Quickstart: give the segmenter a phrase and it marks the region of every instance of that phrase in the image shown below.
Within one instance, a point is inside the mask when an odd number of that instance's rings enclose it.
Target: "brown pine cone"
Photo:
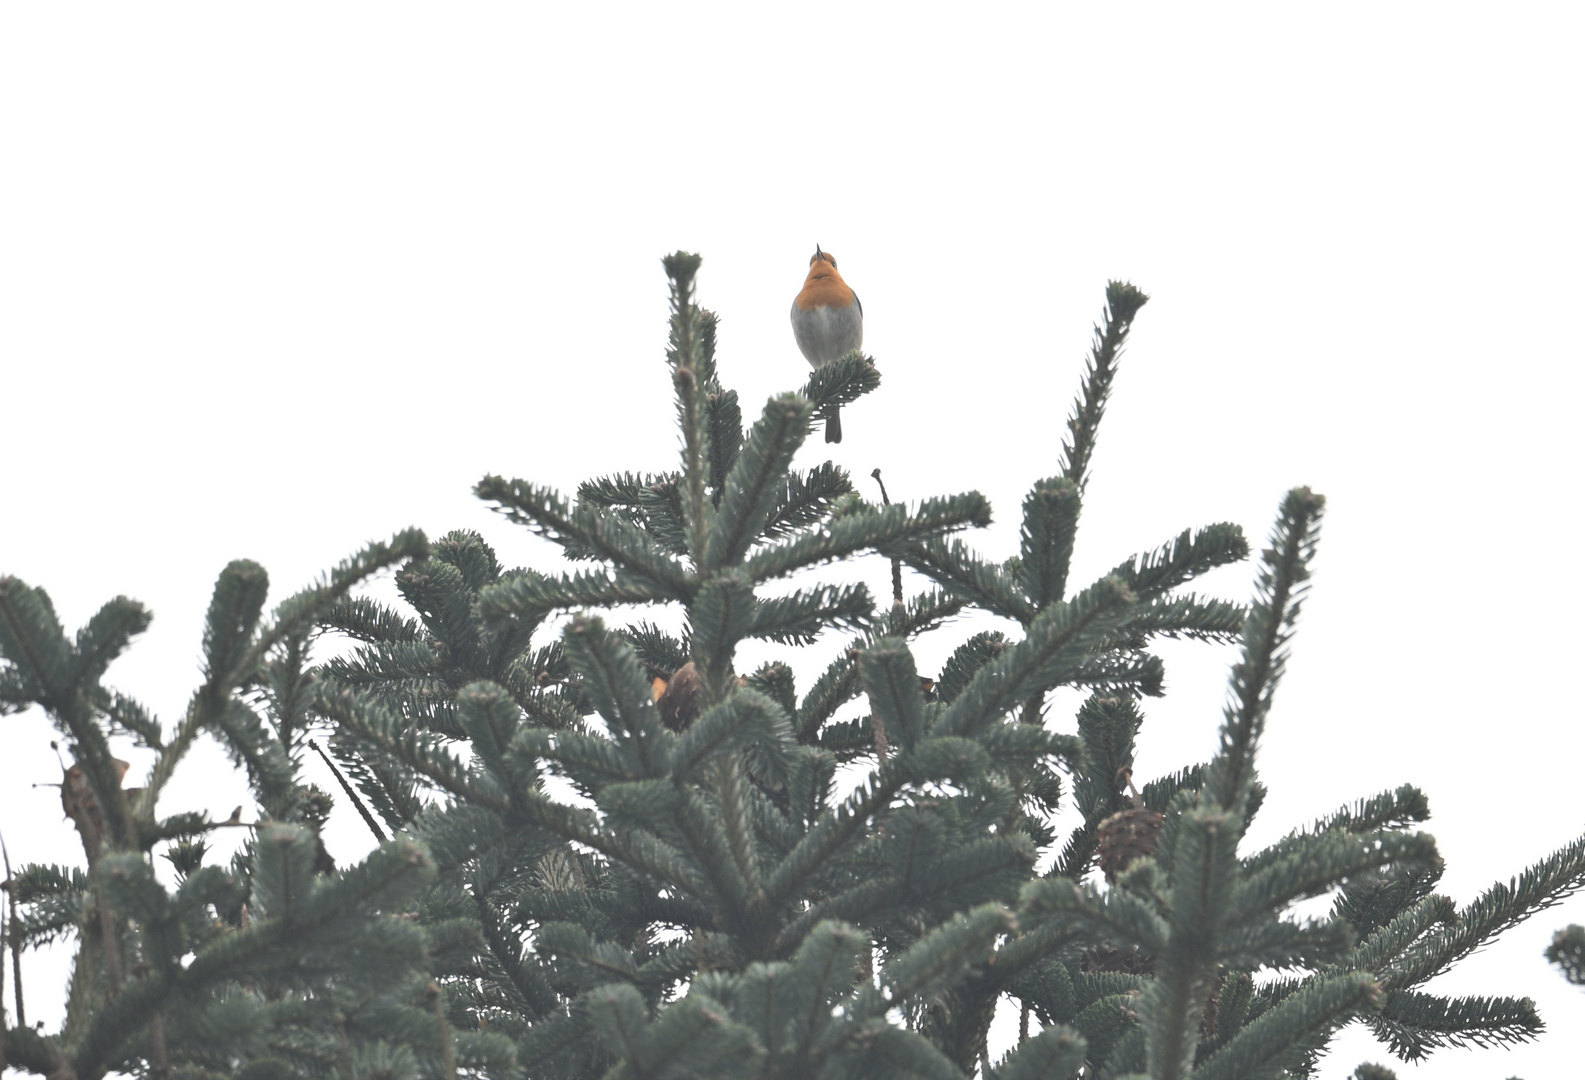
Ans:
[[[1118,876],[1139,859],[1153,856],[1157,848],[1165,815],[1142,806],[1135,806],[1116,813],[1101,822],[1098,829],[1099,836],[1098,851],[1100,865],[1109,883],[1115,883]]]

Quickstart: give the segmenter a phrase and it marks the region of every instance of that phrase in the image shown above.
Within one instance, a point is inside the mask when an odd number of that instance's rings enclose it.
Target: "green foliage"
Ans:
[[[1570,925],[1556,934],[1545,952],[1546,958],[1558,967],[1572,985],[1585,985],[1585,927]]]
[[[203,637],[204,681],[169,740],[144,708],[99,683],[109,663],[150,620],[141,607],[120,598],[108,605],[69,643],[55,620],[47,595],[10,577],[0,583],[0,653],[13,704],[38,704],[62,731],[78,763],[65,778],[68,805],[84,846],[88,868],[31,866],[18,870],[9,885],[19,916],[7,940],[14,947],[34,947],[68,937],[77,939],[78,956],[65,1025],[44,1039],[21,1027],[6,1032],[6,1062],[29,1071],[80,1077],[122,1073],[330,1077],[350,1058],[431,1072],[443,1053],[435,1022],[422,1008],[428,969],[446,931],[411,918],[435,879],[434,859],[410,837],[387,842],[356,866],[335,872],[314,831],[329,806],[324,796],[296,779],[308,715],[307,690],[318,679],[304,663],[315,624],[345,602],[348,591],[378,569],[425,557],[429,545],[416,531],[372,547],[264,617],[267,577],[254,563],[233,562],[218,579]],[[230,868],[204,864],[206,834],[235,825],[192,813],[158,817],[157,797],[199,732],[211,733],[245,769],[264,820]],[[134,733],[158,753],[143,789],[127,790],[107,739],[118,730]],[[512,1048],[497,1037],[457,1038],[455,1057],[500,1069],[511,1066]],[[178,880],[164,883],[149,856],[162,844]]]
[[[13,877],[14,939],[31,948],[74,936],[80,949],[67,1026],[47,1038],[21,1025],[6,1032],[6,1062],[30,1071],[96,1080],[107,1072],[246,1080],[486,1077],[501,1080],[624,1078],[1237,1078],[1313,1076],[1318,1054],[1344,1024],[1366,1023],[1398,1057],[1533,1038],[1541,1024],[1528,998],[1438,998],[1423,985],[1499,933],[1585,883],[1585,840],[1460,908],[1434,891],[1442,872],[1424,795],[1409,785],[1353,803],[1256,851],[1245,834],[1265,795],[1255,765],[1311,573],[1324,499],[1301,487],[1283,499],[1249,608],[1184,591],[1199,576],[1251,553],[1238,525],[1190,528],[1089,583],[1070,581],[1090,462],[1141,291],[1113,282],[1055,469],[1025,497],[1016,554],[984,559],[955,534],[991,520],[979,493],[876,507],[829,461],[801,471],[792,464],[821,414],[878,389],[876,362],[858,353],[818,370],[798,393],[771,398],[749,429],[716,364],[716,319],[694,303],[697,256],[665,259],[672,290],[667,362],[682,450],[674,469],[593,478],[569,498],[529,481],[485,476],[475,494],[575,564],[559,575],[505,568],[476,532],[378,545],[266,617],[263,569],[237,561],[220,576],[205,628],[203,684],[173,731],[98,680],[149,616],[118,598],[68,641],[42,591],[0,580],[0,710],[42,706],[72,747],[87,867],[26,867]],[[1214,757],[1135,784],[1146,700],[1164,691],[1160,636],[1240,643]],[[227,868],[206,864],[208,832],[234,824],[153,810],[173,771],[200,732],[217,737],[247,775],[259,816],[243,853]],[[358,865],[337,871],[316,836],[332,803],[299,779],[309,735],[322,732],[381,844]],[[912,567],[934,587],[879,614],[863,585],[814,580],[827,564],[873,555]],[[912,643],[972,607],[1008,622],[958,642],[939,673],[921,673]],[[156,752],[143,789],[123,789],[109,739],[129,736]],[[988,1033],[999,1003],[1019,1010],[1026,1032],[994,1062]],[[396,566],[397,606],[350,591],[380,566]],[[787,657],[739,672],[739,647],[752,639],[781,645]],[[1548,953],[1577,981],[1584,933],[1573,927]],[[801,688],[794,658],[825,647],[839,632],[835,656]],[[1061,687],[1084,693],[1072,727],[1050,705]],[[679,631],[629,616],[626,605],[665,606]],[[1296,919],[1294,904],[1332,896],[1324,916]],[[321,634],[343,647],[315,661]]]

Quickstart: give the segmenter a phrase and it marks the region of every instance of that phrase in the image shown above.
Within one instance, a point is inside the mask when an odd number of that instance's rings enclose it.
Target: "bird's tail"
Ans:
[[[840,406],[832,405],[825,412],[825,442],[830,443],[840,443],[842,439],[842,430],[840,420]]]

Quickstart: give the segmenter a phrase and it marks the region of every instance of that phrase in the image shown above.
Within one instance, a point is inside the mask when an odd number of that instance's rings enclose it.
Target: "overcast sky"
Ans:
[[[1057,469],[1061,431],[1109,277],[1148,291],[1099,441],[1073,575],[1081,583],[1187,527],[1233,520],[1262,542],[1285,489],[1306,483],[1329,497],[1314,585],[1260,760],[1271,794],[1252,839],[1268,840],[1343,803],[1411,781],[1427,790],[1448,871],[1441,888],[1462,903],[1585,832],[1579,797],[1581,580],[1575,568],[1580,377],[1582,15],[1575,5],[1352,5],[1113,5],[1060,14],[1056,5],[272,5],[8,5],[0,14],[0,431],[0,570],[46,588],[70,631],[117,593],[148,603],[156,621],[107,678],[173,723],[196,683],[202,618],[217,571],[238,556],[266,565],[278,600],[365,543],[407,526],[481,531],[508,564],[555,565],[546,545],[496,520],[469,490],[487,472],[572,488],[589,475],[670,468],[675,460],[660,255],[681,248],[704,254],[698,298],[721,314],[720,375],[748,412],[807,378],[786,315],[816,242],[835,253],[863,304],[882,389],[844,412],[845,443],[806,445],[801,466],[832,458],[862,481],[879,466],[895,499],[982,489],[998,519],[970,542],[998,559],[1014,553],[1022,494]],[[1521,1050],[1444,1051],[1416,1070],[1352,1028],[1322,1072],[1333,1080],[1374,1059],[1411,1078],[1562,1077],[1585,1051],[1585,990],[1569,987],[1539,955],[1554,930],[1585,915],[1581,898],[1534,918],[1433,986],[1442,993],[1533,996],[1550,1032]],[[14,862],[82,858],[59,808],[51,727],[35,712],[2,721],[0,820]],[[1187,645],[1167,651],[1169,696],[1148,703],[1139,770],[1147,778],[1211,755],[1231,650]],[[229,814],[238,788],[206,751],[161,806]],[[29,1018],[57,1022],[64,955],[30,966]],[[920,670],[931,671],[974,627],[965,622],[920,642]],[[332,832],[337,856],[356,860],[369,841],[344,804]],[[1247,600],[1253,566],[1218,572],[1205,590]],[[854,570],[883,593],[888,570],[874,559]]]

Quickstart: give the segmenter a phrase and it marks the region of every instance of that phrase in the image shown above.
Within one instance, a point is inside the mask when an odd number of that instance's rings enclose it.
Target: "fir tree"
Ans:
[[[745,433],[738,398],[717,376],[714,319],[693,302],[697,256],[665,259],[672,292],[669,370],[683,446],[676,470],[592,479],[571,500],[525,481],[485,477],[476,494],[582,566],[557,576],[504,568],[476,533],[397,538],[259,626],[263,581],[233,567],[222,579],[205,644],[212,668],[181,731],[215,730],[247,768],[265,826],[230,872],[201,867],[204,820],[154,825],[151,796],[123,793],[102,736],[127,729],[179,758],[147,716],[100,687],[108,629],[66,643],[39,592],[6,582],[3,701],[42,704],[66,731],[113,850],[82,871],[28,867],[12,880],[24,944],[74,928],[82,941],[72,1020],[50,1040],[19,1024],[6,1034],[7,1060],[35,1072],[371,1077],[474,1073],[488,1077],[1032,1078],[1305,1076],[1340,1027],[1364,1022],[1405,1061],[1446,1046],[1522,1041],[1541,1029],[1528,998],[1437,998],[1422,986],[1498,933],[1585,883],[1584,840],[1461,908],[1433,891],[1442,872],[1423,794],[1409,786],[1354,802],[1258,852],[1243,841],[1264,797],[1255,759],[1308,583],[1325,500],[1303,488],[1283,499],[1248,609],[1183,591],[1197,576],[1250,554],[1237,525],[1191,529],[1079,589],[1068,579],[1092,453],[1128,329],[1148,298],[1114,282],[1053,476],[1031,486],[1016,555],[986,561],[953,534],[989,522],[987,501],[975,492],[905,506],[865,502],[836,466],[791,467],[816,417],[878,388],[875,362],[857,353],[815,372],[800,392],[772,399]],[[1150,644],[1163,636],[1242,642],[1214,757],[1136,787],[1132,767],[1145,699],[1162,693],[1162,664]],[[365,804],[381,849],[349,872],[312,864],[325,795],[303,789],[295,769],[316,724]],[[803,584],[820,565],[873,553],[915,569],[933,588],[878,609],[864,585]],[[846,649],[799,694],[791,662],[738,670],[738,646],[754,638],[804,650],[831,629],[849,635]],[[1007,618],[1017,631],[969,636],[934,677],[921,677],[909,643],[971,607]],[[360,572],[395,562],[407,614],[348,592]],[[1023,1010],[1020,1043],[994,1063],[986,1034],[999,1001]],[[631,604],[679,610],[682,633],[620,618]],[[173,894],[153,880],[149,853],[170,844],[183,879]],[[315,626],[354,645],[316,668],[307,659]],[[1074,724],[1050,714],[1049,694],[1063,686],[1088,692]],[[1294,903],[1334,895],[1325,918],[1294,919]],[[1053,824],[1067,791],[1079,822],[1062,838]],[[837,770],[863,779],[843,798]]]

